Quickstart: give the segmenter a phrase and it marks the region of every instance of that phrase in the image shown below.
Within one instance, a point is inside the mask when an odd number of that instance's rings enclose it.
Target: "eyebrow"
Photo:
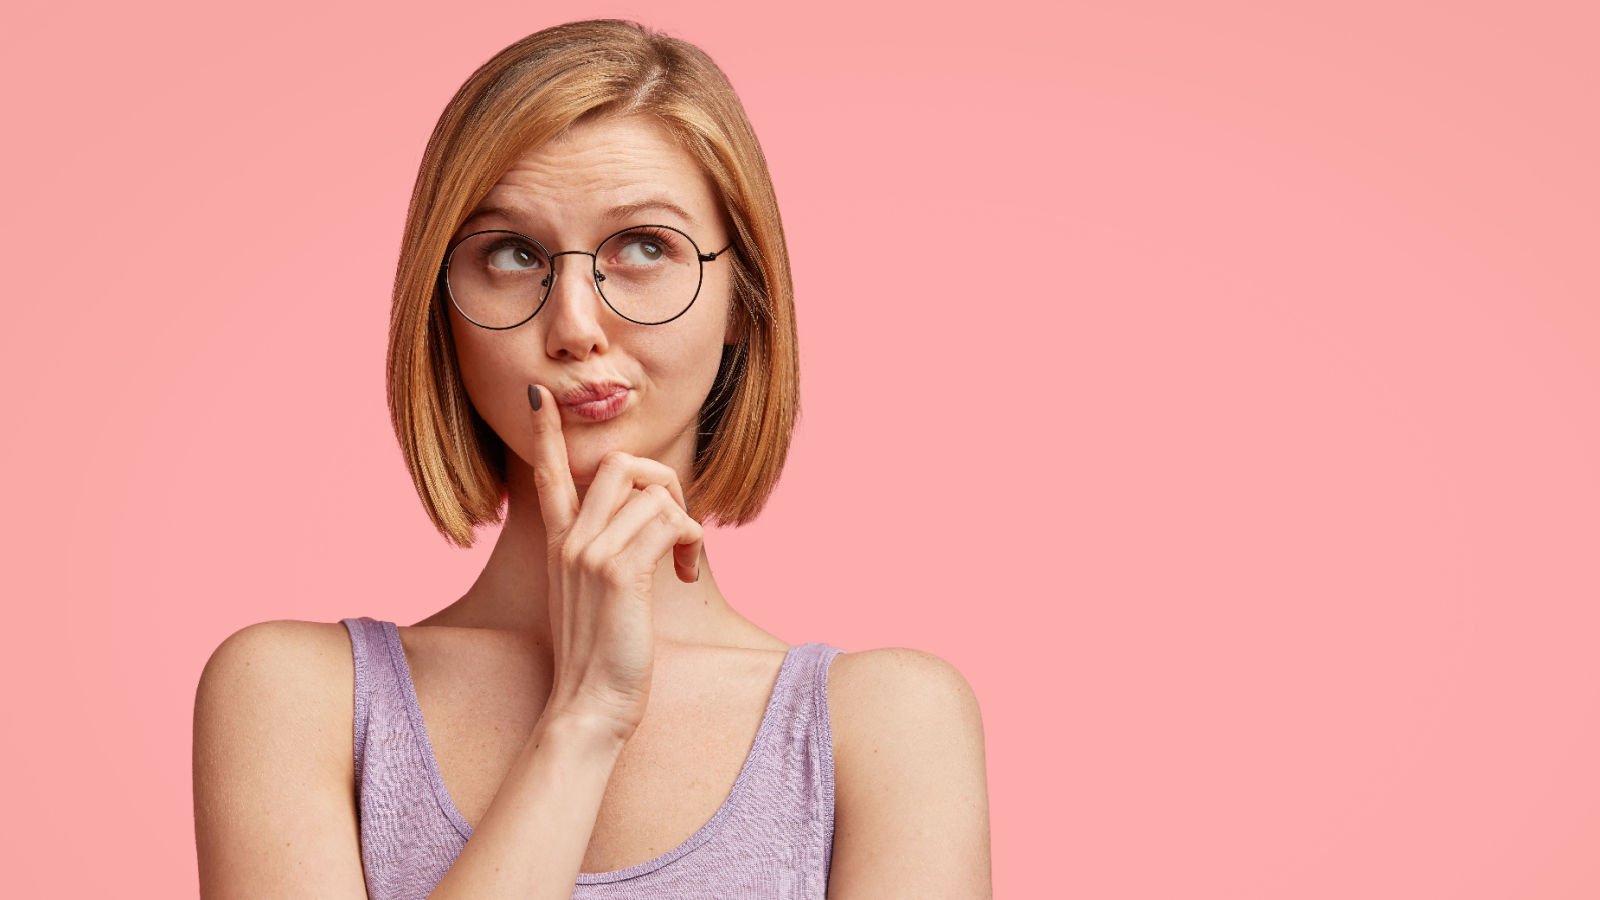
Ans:
[[[663,197],[651,197],[613,207],[603,213],[603,221],[617,221],[632,217],[645,210],[658,209],[672,213],[691,225],[697,224],[695,218],[678,205]],[[478,207],[463,221],[463,225],[481,218],[496,216],[512,221],[525,221],[526,212],[513,206],[487,205]]]

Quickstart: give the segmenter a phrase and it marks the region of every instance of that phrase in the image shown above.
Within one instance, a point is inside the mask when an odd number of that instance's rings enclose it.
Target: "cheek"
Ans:
[[[513,435],[518,423],[514,417],[527,411],[526,389],[524,385],[511,383],[517,368],[505,355],[513,350],[512,342],[505,340],[505,333],[491,333],[457,321],[452,316],[452,336],[454,341],[456,362],[462,386],[472,406],[496,434],[504,439],[510,428]]]
[[[648,343],[639,343],[637,351],[637,361],[655,390],[670,395],[668,405],[676,411],[675,418],[681,418],[697,410],[708,394],[719,366],[722,348],[720,328],[713,333],[706,329],[686,330],[683,334],[652,336]]]

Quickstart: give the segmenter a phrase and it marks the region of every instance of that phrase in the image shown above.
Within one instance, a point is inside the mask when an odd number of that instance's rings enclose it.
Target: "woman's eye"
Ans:
[[[667,249],[661,241],[648,238],[638,238],[628,242],[623,249],[622,261],[629,264],[644,265],[660,261],[667,253]]]
[[[497,248],[493,248],[488,255],[491,266],[497,269],[511,271],[520,271],[536,266],[539,262],[539,256],[529,248],[521,245],[504,245]]]

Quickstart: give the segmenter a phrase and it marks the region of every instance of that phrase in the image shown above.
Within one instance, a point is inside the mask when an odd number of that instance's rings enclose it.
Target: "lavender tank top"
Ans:
[[[647,861],[621,870],[577,874],[573,900],[614,900],[725,897],[825,900],[834,828],[833,747],[827,708],[827,672],[840,648],[815,641],[789,648],[750,749],[730,793],[715,814],[683,843]],[[448,795],[426,730],[396,624],[363,616],[341,620],[351,636],[355,667],[354,754],[362,860],[369,900],[411,900],[427,897],[470,839],[472,829]]]

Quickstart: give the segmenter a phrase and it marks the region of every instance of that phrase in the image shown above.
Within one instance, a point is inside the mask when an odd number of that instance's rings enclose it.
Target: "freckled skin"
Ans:
[[[727,326],[732,289],[731,252],[705,264],[701,291],[688,311],[664,325],[639,325],[616,315],[596,291],[586,256],[570,255],[554,259],[558,277],[547,301],[534,318],[511,330],[491,331],[474,326],[447,303],[464,386],[475,407],[516,456],[507,463],[522,466],[530,445],[526,384],[568,388],[584,381],[617,379],[634,387],[624,414],[605,422],[563,421],[573,477],[581,496],[607,450],[616,449],[661,461],[676,469],[683,484],[690,480],[699,409],[713,386],[723,344],[738,338]],[[527,210],[526,219],[479,218],[453,236],[500,227],[530,234],[554,252],[573,250],[593,251],[603,238],[626,225],[660,223],[683,229],[705,253],[721,250],[731,239],[715,189],[691,155],[654,118],[634,117],[579,124],[561,137],[523,154],[488,193],[481,204]],[[649,208],[620,222],[603,221],[602,212],[613,206],[654,195],[665,195],[694,216],[686,223],[667,212]]]

